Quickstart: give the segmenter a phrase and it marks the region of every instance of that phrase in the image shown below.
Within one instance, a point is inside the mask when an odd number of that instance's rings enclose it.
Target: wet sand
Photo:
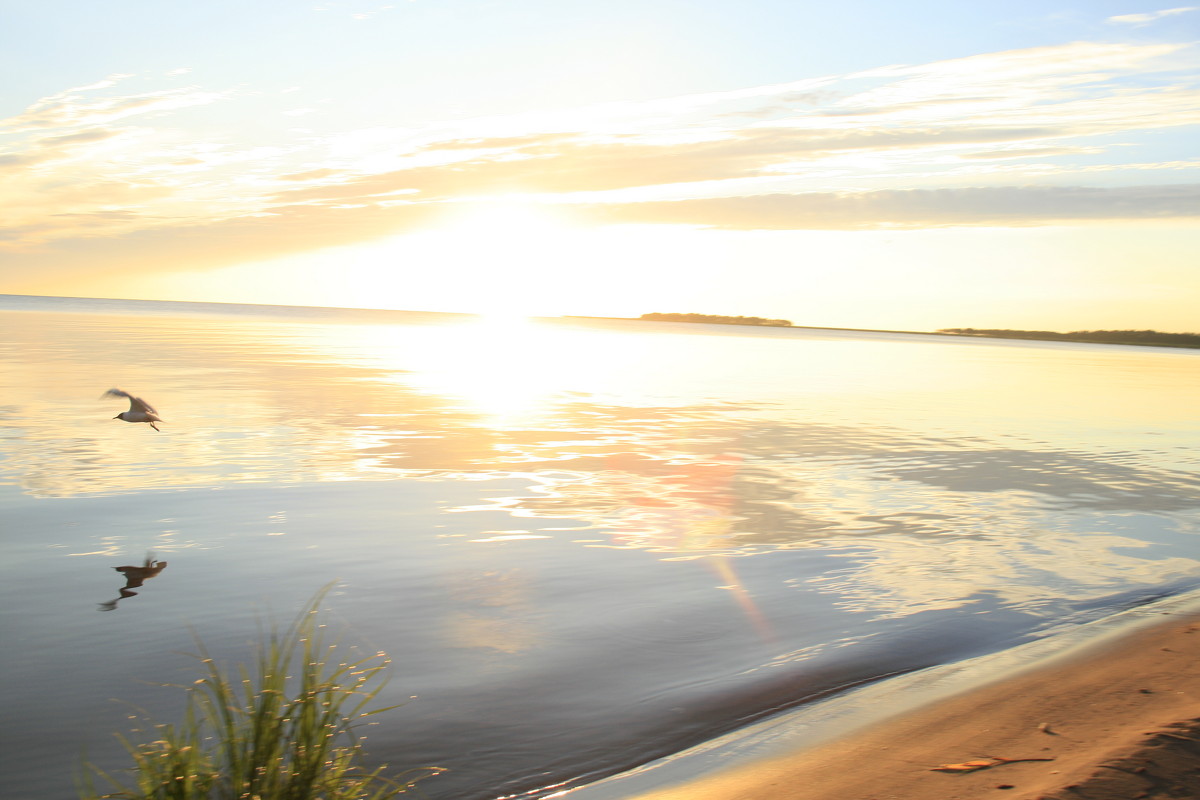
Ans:
[[[794,754],[748,763],[683,785],[638,795],[635,800],[972,800],[1001,797],[1019,800],[1132,800],[1136,798],[1200,798],[1200,614],[1189,614],[1076,652],[1072,655],[882,722],[857,733]],[[938,770],[974,761],[991,765],[972,770]]]

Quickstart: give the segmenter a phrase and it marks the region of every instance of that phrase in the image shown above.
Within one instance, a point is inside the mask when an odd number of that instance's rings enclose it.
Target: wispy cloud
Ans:
[[[203,91],[193,88],[177,88],[122,96],[87,98],[85,93],[114,86],[131,75],[118,75],[97,83],[69,90],[38,100],[23,113],[0,122],[0,132],[16,132],[108,123],[125,118],[155,112],[173,110],[212,103],[223,98],[226,93]]]
[[[1195,170],[1191,162],[1148,163],[1136,145],[1141,135],[1200,124],[1200,88],[1193,49],[1183,45],[1080,42],[741,89],[530,115],[452,121],[406,130],[382,128],[332,132],[293,128],[295,103],[278,107],[270,144],[245,139],[231,129],[200,139],[172,127],[177,112],[231,100],[235,93],[186,86],[131,92],[132,76],[119,75],[42,99],[0,125],[0,202],[12,263],[30,264],[53,252],[64,265],[79,253],[133,263],[132,252],[160,257],[173,247],[191,262],[217,264],[415,230],[455,204],[503,194],[535,195],[545,202],[570,203],[599,222],[679,223],[739,229],[904,227],[960,225],[1026,225],[1083,219],[1138,219],[1196,215],[1194,181],[1185,186],[1084,187],[1096,171]],[[1035,185],[1051,173],[1055,186]]]
[[[575,127],[542,119],[541,130],[524,131],[491,124],[499,135],[446,138],[415,144],[393,168],[312,185],[275,199],[286,202],[362,202],[398,190],[414,191],[431,200],[509,192],[573,193],[693,183],[700,194],[745,192],[747,179],[762,181],[765,190],[778,191],[780,178],[791,177],[796,189],[843,189],[846,180],[875,182],[884,173],[901,182],[918,171],[954,173],[956,162],[965,176],[985,161],[1105,154],[1115,143],[1107,138],[1200,123],[1200,88],[1196,80],[1156,61],[1182,52],[1176,45],[1123,45],[1078,43],[1061,47],[999,53],[926,65],[894,67],[819,81],[817,94],[790,85],[666,100],[661,103],[612,108],[606,124]],[[1124,84],[1121,78],[1137,75],[1138,83]]]
[[[1113,24],[1130,25],[1137,27],[1147,25],[1160,19],[1200,10],[1200,7],[1190,6],[1192,7],[1177,7],[1154,12],[1120,15],[1109,17],[1106,21]]]
[[[815,130],[768,128],[730,132],[717,139],[677,143],[654,143],[634,140],[594,141],[582,136],[513,146],[482,140],[473,143],[449,142],[450,148],[468,150],[472,154],[447,164],[409,168],[290,190],[276,197],[279,202],[367,202],[376,197],[401,190],[416,192],[424,199],[440,200],[498,194],[591,192],[650,186],[706,183],[705,192],[722,191],[713,181],[761,178],[773,179],[784,173],[802,173],[806,165],[859,152],[879,156],[920,151],[963,149],[966,153],[981,145],[1044,140],[1065,136],[1065,130],[1053,128],[982,127],[885,128]],[[441,151],[444,142],[430,148]]]
[[[683,224],[734,230],[775,230],[820,229],[833,230],[930,228],[956,226],[1020,226],[1083,221],[1200,218],[1200,184],[1103,188],[1074,186],[1056,187],[1013,187],[886,190],[869,192],[781,194],[612,205],[595,209],[595,213],[615,222],[651,224]]]

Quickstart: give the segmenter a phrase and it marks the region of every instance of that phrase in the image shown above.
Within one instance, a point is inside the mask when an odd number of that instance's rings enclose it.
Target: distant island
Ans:
[[[1196,348],[1200,349],[1200,333],[1170,333],[1151,330],[1096,330],[1063,332],[1030,330],[957,328],[945,328],[932,332],[847,328],[820,328],[826,330],[840,330],[885,333],[906,333],[922,335],[966,336],[1089,343]],[[757,317],[688,313],[654,313],[641,314],[638,319],[646,321],[658,321],[780,327],[809,327],[795,325],[789,320]]]
[[[1035,331],[996,329],[947,328],[939,329],[936,333],[971,336],[1095,343],[1200,348],[1200,333],[1168,333],[1151,330],[1109,330],[1075,331],[1064,333],[1049,331]]]
[[[741,316],[730,316],[689,313],[647,313],[640,316],[640,320],[655,321],[727,324],[759,326],[792,327],[792,323],[788,320]]]

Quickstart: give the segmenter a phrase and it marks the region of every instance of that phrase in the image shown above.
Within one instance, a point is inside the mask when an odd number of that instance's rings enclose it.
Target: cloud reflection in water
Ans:
[[[486,506],[520,517],[573,519],[590,527],[594,546],[647,549],[671,558],[730,557],[813,546],[854,553],[853,564],[818,581],[856,607],[920,609],[941,607],[977,592],[981,573],[1011,602],[1023,602],[1062,586],[1105,588],[1124,579],[1163,584],[1195,572],[1195,560],[1173,543],[1195,532],[1200,489],[1194,457],[1179,451],[1200,387],[1171,356],[1119,348],[1077,350],[857,334],[751,331],[701,336],[633,323],[602,329],[508,321],[467,324],[329,325],[186,319],[39,315],[21,319],[24,348],[10,335],[0,365],[14,390],[0,421],[8,479],[30,495],[59,497],[244,483],[295,483],[349,480],[487,480],[521,475],[529,489]],[[115,379],[144,387],[174,413],[158,439],[108,425],[94,394]],[[156,342],[133,367],[124,358],[132,342]],[[1044,379],[1022,402],[1010,389]],[[1073,409],[1079,420],[1049,425]]]

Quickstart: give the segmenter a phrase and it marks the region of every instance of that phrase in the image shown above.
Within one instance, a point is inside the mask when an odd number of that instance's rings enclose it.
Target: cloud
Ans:
[[[156,224],[116,236],[104,235],[113,223],[129,222],[130,212],[108,212],[80,215],[62,215],[41,221],[48,227],[68,225],[79,234],[36,247],[5,251],[0,247],[0,274],[5,277],[3,292],[36,293],[32,287],[58,281],[80,279],[88,275],[123,276],[159,272],[166,263],[177,271],[201,270],[366,241],[407,230],[417,230],[437,221],[446,209],[430,203],[379,208],[344,208],[301,206],[279,206],[262,213],[209,222],[158,220]],[[0,239],[18,236],[37,237],[42,231],[25,231],[15,228],[0,231]]]
[[[0,207],[12,265],[84,264],[90,255],[113,268],[167,258],[216,266],[414,230],[453,206],[489,195],[520,194],[571,204],[600,221],[674,222],[735,229],[1033,224],[1060,219],[1122,219],[1190,215],[1188,197],[1173,190],[980,186],[1000,173],[1005,184],[1032,183],[1051,172],[1059,184],[1073,171],[1155,169],[1143,149],[1136,164],[1124,164],[1116,145],[1138,144],[1141,132],[1200,124],[1200,89],[1184,45],[1079,42],[727,91],[531,115],[452,121],[409,130],[378,128],[330,133],[281,127],[264,146],[220,127],[208,140],[173,127],[173,112],[216,102],[233,94],[190,87],[122,92],[132,77],[119,75],[43,98],[0,125]]]
[[[197,186],[172,181],[171,175],[209,163],[195,157],[198,151],[214,161],[221,155],[210,145],[187,142],[173,131],[162,127],[160,120],[170,112],[215,102],[230,93],[204,91],[191,87],[128,93],[118,91],[133,75],[114,75],[88,85],[72,88],[37,100],[21,113],[0,121],[0,157],[0,232],[7,247],[24,248],[58,238],[120,235],[171,223],[181,210],[192,207],[198,215]],[[245,209],[230,205],[224,213],[245,213]]]
[[[1125,24],[1140,27],[1151,23],[1159,19],[1200,10],[1200,7],[1177,7],[1154,12],[1123,15],[1109,17],[1106,21],[1113,24]]]
[[[797,230],[812,229],[845,230],[966,226],[1021,226],[1107,220],[1134,220],[1200,217],[1200,184],[1109,188],[1075,186],[1063,187],[980,187],[945,189],[886,190],[869,192],[782,194],[620,204],[591,208],[591,212],[611,222],[653,224],[683,224],[730,230]]]
[[[1083,187],[979,187],[952,189],[827,192],[710,198],[662,202],[583,204],[572,207],[574,219],[601,224],[670,224],[729,230],[873,230],[976,226],[1025,226],[1117,220],[1200,218],[1200,184],[1114,188]],[[455,204],[403,203],[387,207],[279,206],[261,214],[202,224],[189,223],[167,224],[118,237],[98,236],[58,241],[32,251],[0,253],[0,272],[9,275],[4,291],[23,293],[40,281],[78,278],[91,274],[119,276],[159,270],[164,262],[179,270],[201,270],[369,240],[437,225]],[[56,218],[51,223],[101,231],[110,223],[122,221],[122,211]]]
[[[119,131],[99,129],[92,129],[70,134],[65,134],[43,138],[37,143],[41,146],[51,148],[102,141],[119,135]]]
[[[143,115],[152,112],[173,110],[212,103],[225,97],[226,93],[202,91],[192,88],[171,89],[126,96],[97,98],[90,101],[75,93],[87,89],[104,88],[116,84],[114,80],[97,83],[79,90],[73,90],[41,99],[32,105],[24,113],[0,122],[0,130],[11,132],[102,124],[137,115]]]
[[[121,135],[120,131],[96,128],[73,133],[46,137],[34,140],[24,153],[16,154],[0,155],[0,166],[23,167],[39,164],[58,159],[65,159],[88,150],[90,145],[105,141]],[[0,177],[5,172],[0,168]]]
[[[423,199],[440,200],[491,194],[592,192],[669,184],[692,183],[774,176],[793,162],[813,162],[829,156],[860,152],[877,154],[1048,139],[1064,135],[1066,130],[1051,128],[945,126],[940,128],[899,129],[880,127],[826,130],[755,129],[733,132],[717,139],[692,142],[655,144],[637,140],[589,141],[585,137],[512,140],[479,140],[473,143],[473,154],[454,162],[354,177],[281,192],[276,199],[282,202],[364,202],[400,191],[418,192]]]
[[[296,181],[298,182],[320,180],[325,179],[340,174],[338,170],[323,168],[278,176],[281,181]]]
[[[731,182],[729,195],[745,191],[731,183],[749,180],[776,181],[782,176],[806,176],[866,158],[877,173],[933,166],[943,172],[952,161],[987,162],[1103,154],[1107,148],[1093,138],[1200,123],[1200,88],[1169,66],[1154,60],[1180,52],[1179,45],[1078,44],[996,53],[932,64],[886,68],[842,77],[841,87],[802,92],[790,84],[744,91],[664,100],[657,115],[650,104],[613,110],[625,127],[568,130],[546,121],[543,131],[435,139],[413,147],[401,168],[355,175],[346,172],[275,196],[279,202],[325,203],[368,202],[402,190],[430,200],[513,192],[572,193],[693,184],[702,192],[721,192],[714,182]],[[1122,75],[1138,75],[1139,86],[1122,84]],[[837,87],[839,82],[823,78],[821,85]]]
[[[959,158],[984,161],[998,161],[1012,159],[1044,158],[1067,155],[1096,154],[1104,152],[1102,148],[1094,146],[1090,147],[1080,146],[1019,146],[1021,147],[1004,148],[993,150],[982,150],[974,152],[960,154]]]

